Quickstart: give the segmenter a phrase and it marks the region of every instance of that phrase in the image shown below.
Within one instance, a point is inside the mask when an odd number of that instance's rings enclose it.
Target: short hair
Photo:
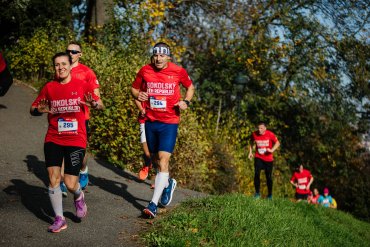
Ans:
[[[69,42],[68,46],[71,45],[76,45],[80,47],[81,53],[82,51],[82,46],[80,42],[76,41],[72,41],[70,42]]]
[[[257,126],[261,125],[265,125],[263,126],[267,127],[267,124],[263,121],[259,121],[257,125]]]
[[[54,67],[55,65],[55,60],[56,58],[65,56],[67,57],[70,64],[72,64],[72,57],[70,56],[71,55],[65,52],[59,52],[55,54],[52,59]]]

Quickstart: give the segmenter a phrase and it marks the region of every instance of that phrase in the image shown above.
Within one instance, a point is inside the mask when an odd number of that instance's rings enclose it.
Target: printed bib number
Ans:
[[[258,148],[258,153],[261,154],[265,154],[267,150],[266,148]]]
[[[162,96],[151,96],[150,99],[150,107],[152,110],[161,111],[165,111],[166,109],[167,104],[166,97]]]
[[[302,190],[305,190],[306,189],[306,185],[299,185],[298,188]]]
[[[61,133],[71,133],[76,134],[78,129],[78,121],[75,119],[58,119],[58,132]]]

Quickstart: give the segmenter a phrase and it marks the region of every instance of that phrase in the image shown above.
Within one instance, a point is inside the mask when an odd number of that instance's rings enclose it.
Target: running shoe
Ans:
[[[80,196],[76,199],[74,203],[75,205],[76,211],[76,215],[78,218],[82,218],[86,216],[87,212],[87,206],[84,199],[84,192],[81,191],[81,192]]]
[[[260,199],[260,194],[259,193],[255,193],[254,198],[256,199]]]
[[[143,213],[147,215],[151,218],[152,218],[156,217],[157,213],[157,204],[156,206],[154,202],[150,202],[148,206],[148,207],[143,210]]]
[[[87,167],[85,171],[80,171],[79,176],[79,182],[81,186],[82,191],[83,190],[85,190],[87,186],[89,181],[88,176],[88,170]]]
[[[151,166],[143,166],[141,170],[139,172],[139,179],[143,181],[146,180],[149,174],[149,169],[150,171]]]
[[[272,195],[270,195],[266,198],[269,200],[272,200]]]
[[[62,217],[60,216],[56,216],[54,222],[51,226],[48,227],[48,231],[53,233],[57,233],[67,228],[66,220]]]
[[[60,186],[62,193],[63,197],[67,197],[67,195],[68,195],[66,186],[63,181],[60,182]]]
[[[166,206],[168,206],[171,202],[174,190],[175,190],[176,186],[177,183],[175,179],[171,178],[169,178],[169,183],[168,187],[164,189],[161,198],[161,205]]]

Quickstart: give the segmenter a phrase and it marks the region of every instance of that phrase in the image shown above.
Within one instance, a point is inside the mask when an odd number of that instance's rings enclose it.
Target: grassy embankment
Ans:
[[[213,196],[201,199],[191,200],[183,203],[167,214],[160,214],[159,218],[154,220],[153,227],[142,236],[149,246],[326,246],[370,246],[370,224],[356,219],[349,214],[337,210],[310,205],[306,203],[294,203],[286,199],[275,198],[272,200],[256,199],[242,195],[233,194],[222,196]]]

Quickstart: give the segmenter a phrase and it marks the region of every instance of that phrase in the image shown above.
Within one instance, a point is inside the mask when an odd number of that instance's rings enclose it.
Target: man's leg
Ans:
[[[151,201],[158,205],[159,199],[161,198],[163,191],[169,184],[169,162],[171,154],[171,153],[160,151],[158,154],[159,158],[159,162],[158,163],[159,167],[159,171],[157,175],[156,174],[154,193]]]
[[[157,212],[157,206],[160,199],[161,199],[161,204],[168,205],[171,201],[173,192],[176,186],[176,180],[169,178],[169,161],[175,145],[176,141],[177,132],[178,126],[177,124],[168,124],[157,122],[151,122],[147,121],[145,125],[146,136],[149,149],[152,154],[157,153],[158,155],[158,165],[159,171],[156,177],[155,182],[155,186],[152,199],[148,206],[144,211],[144,213],[150,216],[155,217]],[[164,196],[166,199],[166,203],[162,204]]]
[[[88,168],[87,164],[88,160],[87,147],[85,151],[85,153],[82,164],[81,169],[79,175],[79,182],[83,191],[87,186],[89,181],[88,176]],[[89,125],[89,120],[86,120],[85,123],[86,127],[87,139],[87,144],[88,142],[91,131]]]
[[[273,162],[265,162],[265,170],[266,180],[268,191],[268,198],[271,199],[272,197],[273,182],[272,178]]]
[[[255,158],[254,163],[255,172],[254,177],[255,195],[255,197],[260,197],[260,175],[262,168],[262,160]]]

